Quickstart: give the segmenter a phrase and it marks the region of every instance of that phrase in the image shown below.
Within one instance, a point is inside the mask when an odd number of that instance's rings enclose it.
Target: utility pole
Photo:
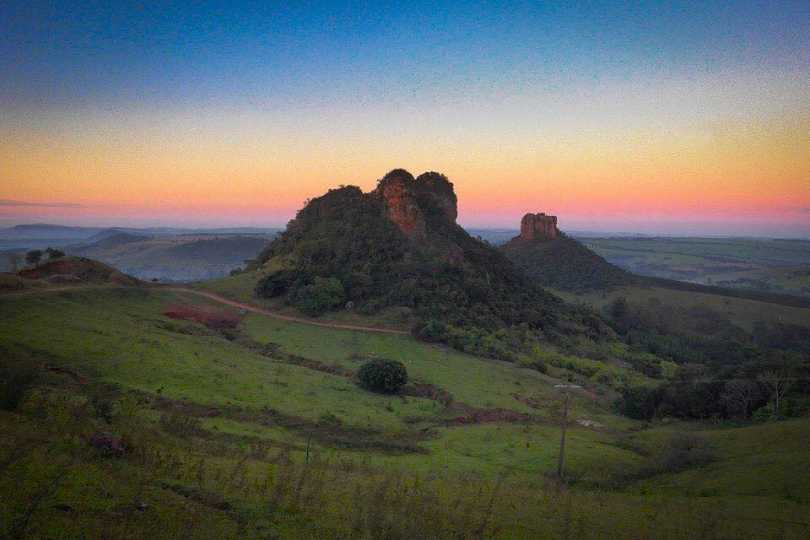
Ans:
[[[558,468],[557,475],[560,481],[564,480],[565,451],[566,435],[570,397],[570,389],[582,388],[578,385],[568,384],[560,384],[555,386],[555,387],[563,390],[565,395],[564,410],[561,426],[561,434],[559,455],[558,462]]]

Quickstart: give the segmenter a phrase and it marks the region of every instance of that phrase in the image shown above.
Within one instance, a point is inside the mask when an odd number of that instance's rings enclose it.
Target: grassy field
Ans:
[[[808,531],[800,517],[810,511],[810,485],[804,472],[807,468],[806,444],[810,426],[806,420],[723,429],[697,425],[649,426],[617,416],[594,392],[573,394],[566,464],[572,487],[560,487],[552,480],[557,460],[561,395],[554,385],[567,375],[561,368],[546,375],[508,363],[470,356],[401,336],[322,328],[246,314],[235,329],[218,330],[163,315],[174,305],[227,310],[193,295],[157,289],[119,288],[81,289],[0,296],[0,352],[6,364],[33,370],[37,379],[17,408],[0,412],[0,490],[6,495],[0,507],[0,537],[78,537],[275,538],[409,538],[420,537],[489,538],[647,538],[805,538]],[[413,391],[401,396],[384,396],[359,389],[350,376],[370,356],[400,360],[407,366]],[[673,473],[655,468],[672,437],[695,433],[712,446],[712,462]],[[123,437],[128,449],[122,457],[107,456],[87,443],[89,436],[100,431]]]
[[[771,323],[779,322],[805,326],[810,326],[810,309],[779,305],[768,302],[689,291],[680,291],[667,288],[650,286],[633,286],[618,288],[608,291],[580,294],[576,294],[559,291],[553,291],[568,301],[583,303],[600,309],[617,298],[622,297],[636,303],[647,303],[654,299],[660,300],[662,304],[684,308],[699,306],[708,307],[728,317],[731,322],[749,331],[759,321]]]
[[[610,262],[639,275],[645,275],[718,286],[749,289],[810,297],[810,242],[797,240],[748,239],[742,238],[583,238],[582,242]]]

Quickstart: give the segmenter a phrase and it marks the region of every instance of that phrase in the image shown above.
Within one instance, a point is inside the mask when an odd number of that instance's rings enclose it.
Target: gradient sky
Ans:
[[[455,184],[460,201],[460,223],[469,226],[515,227],[527,210],[558,214],[562,228],[680,234],[745,234],[810,237],[810,2],[564,2],[466,3],[198,2],[6,2],[0,3],[0,225],[37,221],[113,225],[284,225],[305,200],[341,183],[372,189],[377,179],[394,167],[445,172]]]

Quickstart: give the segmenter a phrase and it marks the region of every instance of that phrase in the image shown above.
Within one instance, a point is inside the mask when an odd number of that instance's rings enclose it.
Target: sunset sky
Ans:
[[[571,2],[346,3],[318,2],[49,2],[12,0],[0,3],[0,226],[34,222],[105,225],[282,226],[306,200],[342,183],[369,189],[391,168],[443,171],[455,183],[463,226],[515,227],[526,211],[558,214],[563,229],[682,234],[730,234],[810,237],[810,2],[712,2],[588,3],[586,8]]]

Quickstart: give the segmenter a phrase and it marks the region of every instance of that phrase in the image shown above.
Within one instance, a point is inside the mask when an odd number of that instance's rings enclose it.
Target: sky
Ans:
[[[810,237],[810,2],[404,2],[51,2],[5,0],[0,7],[0,226],[36,222],[94,225],[283,226],[306,200],[344,183],[370,190],[388,170],[441,171],[454,183],[459,199],[459,222],[468,227],[516,228],[524,212],[558,214],[562,229],[667,234],[746,235]]]

